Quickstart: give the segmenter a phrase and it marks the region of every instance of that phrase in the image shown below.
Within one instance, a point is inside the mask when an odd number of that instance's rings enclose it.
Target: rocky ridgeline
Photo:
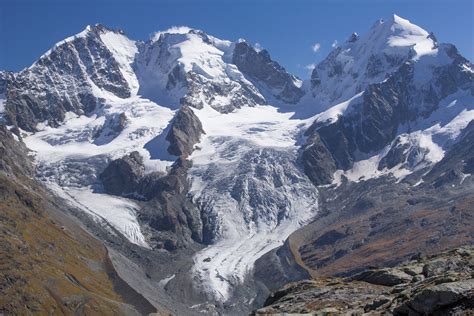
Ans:
[[[383,314],[406,315],[472,315],[474,311],[474,247],[463,247],[452,251],[428,257],[418,257],[407,263],[392,268],[370,269],[348,278],[319,278],[292,283],[287,285],[267,298],[264,307],[254,312],[255,315],[268,315],[280,313],[308,313],[320,315],[324,315],[332,313],[350,315],[378,315]]]

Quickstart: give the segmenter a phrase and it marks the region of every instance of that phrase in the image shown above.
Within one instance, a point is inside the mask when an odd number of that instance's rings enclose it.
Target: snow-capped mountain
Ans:
[[[111,236],[123,235],[129,240],[132,251],[110,245],[151,274],[156,284],[167,289],[174,299],[182,300],[197,312],[209,308],[198,303],[205,299],[219,308],[226,304],[240,311],[247,310],[234,302],[254,304],[250,297],[262,295],[261,285],[252,278],[255,262],[265,254],[284,243],[288,236],[310,221],[321,209],[318,185],[340,185],[345,179],[355,182],[372,178],[396,177],[398,182],[409,176],[416,176],[419,185],[438,162],[442,161],[467,132],[463,131],[474,118],[473,66],[450,44],[439,44],[433,35],[397,15],[386,21],[378,20],[365,35],[353,34],[314,69],[310,79],[304,82],[289,73],[264,50],[257,50],[244,40],[230,41],[218,39],[201,31],[182,27],[159,32],[146,42],[130,40],[123,32],[96,25],[58,43],[31,66],[18,73],[0,72],[0,115],[7,125],[20,128],[24,143],[35,153],[38,176],[51,190],[98,223]],[[159,253],[174,259],[184,254],[193,256],[186,264],[171,265],[146,259]],[[175,289],[191,284],[184,295]],[[136,291],[150,295],[147,291],[138,284]]]
[[[458,53],[452,44],[438,44],[433,35],[395,15],[390,21],[378,21],[364,37],[352,36],[348,42],[334,50],[313,72],[311,79],[316,100],[322,98],[319,105],[331,104],[328,110],[316,115],[313,125],[306,133],[310,136],[303,152],[303,163],[315,183],[329,183],[333,177],[343,173],[351,179],[357,179],[362,176],[373,177],[386,172],[402,176],[437,162],[443,157],[444,152],[473,118],[473,65]],[[324,170],[313,175],[319,159],[318,155],[323,157]],[[392,163],[386,163],[390,156]],[[404,150],[399,148],[404,143]],[[333,174],[338,169],[343,171]]]
[[[405,62],[409,60],[417,60],[423,56],[436,54],[437,44],[435,36],[399,16],[395,15],[388,20],[379,19],[366,34],[360,36],[356,33],[351,34],[345,43],[335,48],[326,59],[317,65],[311,75],[311,83],[313,94],[318,100],[321,105],[330,106],[345,101],[364,90],[371,84],[381,82],[398,69]]]

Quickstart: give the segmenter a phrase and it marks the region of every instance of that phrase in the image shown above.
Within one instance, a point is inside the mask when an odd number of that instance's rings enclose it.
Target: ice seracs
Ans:
[[[281,245],[288,236],[316,214],[318,209],[318,195],[316,189],[296,164],[297,140],[305,121],[288,119],[292,113],[279,113],[276,108],[269,106],[257,106],[239,109],[224,116],[208,106],[194,111],[203,123],[203,127],[206,132],[198,146],[201,150],[196,150],[190,157],[193,165],[189,172],[191,187],[190,194],[202,211],[205,224],[205,238],[212,244],[195,255],[193,271],[197,280],[195,286],[200,290],[208,293],[210,298],[224,302],[231,298],[235,287],[243,283],[251,273],[255,262],[259,257],[274,248]]]

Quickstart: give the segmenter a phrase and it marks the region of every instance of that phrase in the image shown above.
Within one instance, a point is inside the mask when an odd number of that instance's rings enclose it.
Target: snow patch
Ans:
[[[175,278],[175,274],[174,274],[170,276],[161,280],[158,282],[160,286],[164,288],[171,280]]]
[[[127,199],[103,194],[93,193],[89,188],[62,188],[52,182],[47,185],[57,194],[61,197],[66,199],[73,207],[77,207],[83,211],[91,215],[98,223],[103,224],[104,221],[109,224],[123,235],[132,243],[145,248],[150,248],[146,241],[144,236],[141,231],[136,215],[136,210],[139,208],[137,204]]]
[[[5,108],[6,98],[4,94],[0,94],[0,114],[5,112]]]

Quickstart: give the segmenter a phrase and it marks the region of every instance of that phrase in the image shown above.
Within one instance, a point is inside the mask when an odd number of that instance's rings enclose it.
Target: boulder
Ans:
[[[474,279],[460,281],[442,284],[429,287],[425,289],[411,299],[395,309],[393,312],[402,314],[407,313],[413,310],[419,313],[427,315],[436,312],[442,311],[442,309],[462,301],[468,301],[473,302],[474,298]]]
[[[373,284],[387,286],[394,286],[399,284],[408,283],[412,281],[412,276],[400,270],[396,269],[378,269],[376,270],[368,270],[361,273],[353,277],[355,278],[353,279],[367,282]]]

